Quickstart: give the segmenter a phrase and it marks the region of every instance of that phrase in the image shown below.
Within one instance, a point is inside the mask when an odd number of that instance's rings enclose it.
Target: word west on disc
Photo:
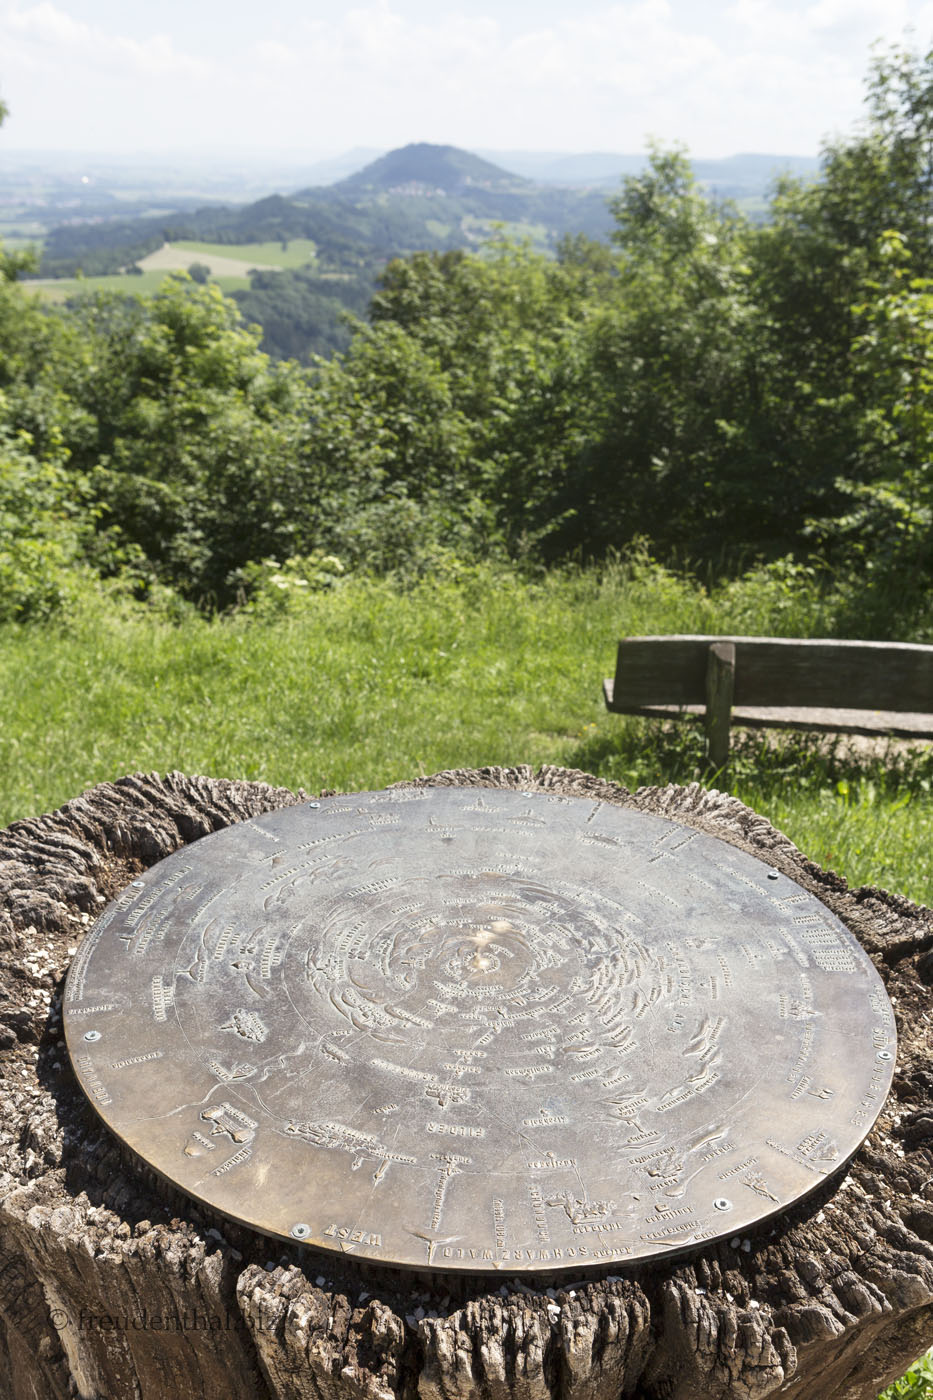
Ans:
[[[357,794],[289,807],[210,835],[162,861],[126,888],[86,937],[68,974],[64,1010],[68,1048],[81,1086],[106,1124],[160,1174],[206,1206],[268,1234],[397,1266],[461,1270],[552,1270],[657,1257],[747,1229],[806,1195],[844,1165],[875,1122],[891,1084],[895,1047],[893,1014],[879,975],[852,935],[817,898],[757,858],[684,824],[596,800],[478,788],[416,788]]]

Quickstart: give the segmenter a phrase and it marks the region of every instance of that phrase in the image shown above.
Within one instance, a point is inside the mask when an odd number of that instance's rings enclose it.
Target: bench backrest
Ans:
[[[733,705],[740,706],[806,706],[933,713],[933,646],[905,643],[686,635],[628,638],[620,641],[614,687],[614,706],[704,705],[708,654],[712,642],[733,641],[736,652]]]

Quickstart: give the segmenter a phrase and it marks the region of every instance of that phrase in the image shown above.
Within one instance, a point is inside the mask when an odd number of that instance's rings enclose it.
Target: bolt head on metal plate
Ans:
[[[690,1249],[771,1216],[817,1187],[852,1156],[881,1110],[893,1074],[894,1016],[878,974],[851,934],[817,898],[742,850],[680,823],[595,800],[494,789],[422,788],[350,795],[284,809],[211,835],[169,857],[125,889],[88,934],[70,970],[65,995],[66,1038],[79,1081],[101,1118],[147,1163],[198,1201],[268,1234],[397,1266],[510,1273],[630,1262]]]

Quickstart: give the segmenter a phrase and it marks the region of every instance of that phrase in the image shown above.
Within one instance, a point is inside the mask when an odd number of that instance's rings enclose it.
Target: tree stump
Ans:
[[[898,1019],[898,1068],[891,1096],[873,1131],[843,1174],[748,1238],[710,1244],[685,1259],[513,1278],[401,1272],[269,1241],[185,1199],[129,1157],[99,1121],[76,1084],[62,1040],[61,993],[66,968],[88,924],[135,875],[182,845],[229,824],[306,798],[265,784],[139,774],[96,787],[49,816],[15,823],[0,835],[0,1393],[14,1400],[161,1400],[162,1396],[420,1400],[572,1400],[707,1400],[795,1395],[800,1400],[869,1400],[933,1341],[933,1061],[928,1036],[933,978],[933,915],[878,888],[856,889],[806,859],[787,838],[735,799],[697,786],[628,790],[576,771],[522,768],[444,772],[415,784],[482,786],[580,795],[668,816],[761,856],[824,901],[858,937],[886,982]]]

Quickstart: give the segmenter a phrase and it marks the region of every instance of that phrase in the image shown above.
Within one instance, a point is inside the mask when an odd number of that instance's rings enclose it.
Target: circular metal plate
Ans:
[[[153,1167],[196,1199],[261,1231],[396,1265],[464,1270],[550,1270],[654,1256],[741,1231],[809,1192],[852,1156],[881,1109],[893,1071],[894,1022],[883,984],[853,936],[817,899],[757,859],[684,825],[596,801],[489,789],[405,789],[324,799],[234,826],[175,853],[129,886],[92,929],[68,972],[65,1033],[79,1081],[104,1121]]]

